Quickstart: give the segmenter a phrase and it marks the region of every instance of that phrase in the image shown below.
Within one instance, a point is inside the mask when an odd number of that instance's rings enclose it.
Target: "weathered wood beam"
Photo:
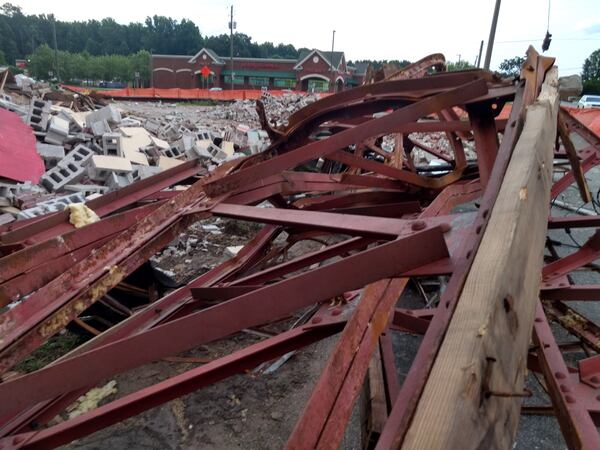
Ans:
[[[552,69],[535,104],[528,108],[524,128],[516,146],[480,246],[458,302],[449,327],[402,445],[406,449],[511,449],[518,421],[527,363],[527,352],[530,341],[536,304],[539,292],[543,253],[549,210],[553,150],[556,134],[558,103],[556,87],[557,71]]]

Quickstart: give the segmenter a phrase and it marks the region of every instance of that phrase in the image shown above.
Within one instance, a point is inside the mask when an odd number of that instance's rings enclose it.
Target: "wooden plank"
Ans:
[[[384,378],[383,373],[382,360],[379,348],[375,348],[373,355],[368,368],[368,418],[367,431],[369,444],[367,448],[373,448],[383,428],[388,416],[387,403]]]
[[[515,149],[479,249],[465,284],[447,332],[402,445],[403,449],[511,449],[516,431],[526,370],[527,357],[539,287],[549,209],[553,147],[555,141],[558,105],[556,86],[557,71],[553,68],[548,74],[537,103],[528,108],[524,128]]]

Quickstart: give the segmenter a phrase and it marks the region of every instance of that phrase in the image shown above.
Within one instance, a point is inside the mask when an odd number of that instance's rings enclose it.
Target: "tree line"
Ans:
[[[123,25],[110,18],[95,20],[69,22],[57,20],[53,15],[25,15],[20,7],[5,3],[0,9],[0,48],[6,61],[12,64],[15,59],[24,59],[42,45],[54,46],[54,29],[56,33],[57,48],[72,53],[86,53],[92,56],[107,55],[124,55],[135,54],[141,50],[145,50],[155,54],[168,54],[193,55],[202,47],[211,48],[220,55],[229,55],[229,35],[203,36],[198,28],[191,20],[185,19],[178,21],[169,17],[159,16],[147,17],[144,23],[135,22]],[[296,58],[302,49],[297,49],[291,44],[275,44],[268,42],[260,44],[253,42],[251,37],[242,33],[236,33],[234,40],[235,56],[245,57]]]
[[[75,84],[79,84],[85,81],[93,81],[102,80],[111,81],[116,80],[126,82],[139,80],[139,86],[148,86],[150,79],[150,53],[144,49],[129,55],[91,55],[87,52],[73,53],[61,50],[57,52],[56,59],[58,66],[58,73],[56,73],[55,52],[46,44],[41,44],[29,57],[28,70],[31,76],[37,79],[57,79]]]

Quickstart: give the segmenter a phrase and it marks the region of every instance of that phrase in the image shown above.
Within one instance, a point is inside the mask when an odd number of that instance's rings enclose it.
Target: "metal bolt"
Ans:
[[[417,231],[422,230],[426,228],[426,223],[423,221],[420,220],[416,221],[411,224],[411,228],[413,231]]]

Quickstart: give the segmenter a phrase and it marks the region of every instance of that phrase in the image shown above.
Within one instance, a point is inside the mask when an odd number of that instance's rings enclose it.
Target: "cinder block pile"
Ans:
[[[158,117],[137,117],[110,105],[88,111],[75,111],[33,95],[28,106],[15,104],[10,96],[4,95],[0,100],[0,107],[14,111],[31,127],[37,138],[37,151],[47,168],[38,186],[27,183],[0,183],[0,221],[4,223],[13,219],[22,219],[62,209],[69,203],[97,197],[181,164],[187,160],[200,160],[209,171],[226,161],[263,151],[271,144],[267,133],[256,128],[258,118],[253,101],[240,101],[225,105],[217,105],[206,111],[199,121],[189,119],[178,111]],[[284,125],[292,112],[319,98],[292,94],[274,98],[265,92],[263,99],[268,116],[274,118],[274,123]],[[90,109],[95,105],[86,97],[84,105]],[[39,92],[34,90],[31,95]]]

